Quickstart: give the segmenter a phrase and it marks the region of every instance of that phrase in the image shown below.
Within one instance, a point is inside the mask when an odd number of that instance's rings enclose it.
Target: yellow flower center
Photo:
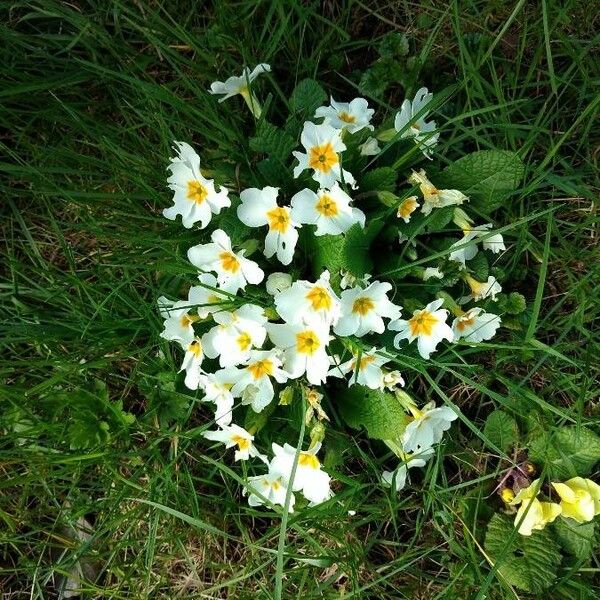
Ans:
[[[475,322],[475,317],[471,317],[471,318],[464,319],[464,318],[459,320],[457,324],[457,329],[461,332],[462,332],[466,329],[473,326]]]
[[[432,334],[433,328],[438,322],[438,320],[432,313],[425,311],[421,311],[419,314],[414,316],[408,321],[412,336],[424,335],[429,336]]]
[[[196,357],[200,356],[202,352],[202,348],[201,343],[197,340],[193,340],[188,347],[188,352],[192,352]]]
[[[363,370],[376,359],[374,356],[362,356],[360,361],[356,361],[356,360],[352,362],[351,367],[353,370],[357,370],[359,371]]]
[[[188,200],[192,201],[198,204],[202,204],[205,200],[208,195],[208,191],[204,185],[200,182],[196,180],[192,180],[187,182],[187,196]]]
[[[194,315],[185,314],[180,317],[180,324],[182,328],[187,328],[193,323],[199,320],[199,316]]]
[[[346,123],[351,124],[355,123],[357,119],[356,118],[356,117],[352,115],[345,111],[342,111],[338,116],[340,120]]]
[[[404,219],[408,218],[417,208],[417,202],[416,197],[412,196],[403,201],[400,205],[397,212],[397,216]]]
[[[306,298],[311,304],[312,309],[316,311],[321,310],[330,310],[332,305],[332,301],[331,297],[327,291],[323,287],[315,286],[306,294]]]
[[[287,208],[277,207],[267,212],[267,216],[270,229],[278,232],[282,234],[286,232],[289,226],[290,222],[290,217],[289,212]]]
[[[315,208],[319,213],[328,218],[336,216],[339,214],[339,210],[336,201],[328,195],[324,194],[325,195],[320,196]]]
[[[241,351],[245,351],[251,346],[252,342],[251,338],[249,334],[245,332],[242,332],[238,337],[236,341]]]
[[[370,311],[374,308],[375,304],[370,298],[366,297],[359,297],[353,302],[352,312],[360,315],[365,316]]]
[[[317,457],[313,454],[306,452],[301,452],[299,456],[298,463],[299,466],[308,467],[315,470],[319,469],[320,463]]]
[[[266,359],[255,362],[247,366],[247,370],[251,373],[252,377],[256,380],[260,379],[265,376],[269,376],[273,374],[273,364],[271,360]]]
[[[305,331],[301,332],[296,335],[296,349],[298,353],[312,355],[317,351],[320,346],[320,342],[317,336],[314,332],[310,330]]]
[[[239,262],[236,256],[231,252],[221,252],[219,257],[223,270],[235,273],[239,270],[240,266]]]
[[[312,147],[309,154],[309,166],[315,170],[319,170],[325,173],[329,172],[339,161],[338,156],[330,142],[327,142],[321,145]]]
[[[249,449],[251,442],[248,438],[238,435],[234,435],[231,439],[238,447],[240,451],[246,450]]]

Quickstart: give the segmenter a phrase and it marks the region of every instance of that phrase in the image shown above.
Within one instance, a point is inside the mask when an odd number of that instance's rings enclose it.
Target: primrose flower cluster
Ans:
[[[579,523],[591,522],[596,515],[600,514],[600,486],[590,479],[575,477],[565,482],[551,482],[552,491],[558,496],[559,502],[539,500],[541,483],[538,478],[528,486],[520,489],[516,495],[510,488],[504,488],[502,495],[504,501],[511,507],[518,506],[514,524],[520,534],[526,536],[530,536],[534,530],[540,530],[560,516],[572,519]]]
[[[356,205],[357,179],[341,165],[352,137],[374,131],[374,111],[362,97],[347,103],[332,101],[318,108],[299,134],[302,150],[293,151],[292,180],[304,181],[307,170],[312,180],[294,193],[284,194],[277,187],[247,188],[235,193],[209,179],[201,169],[199,154],[186,142],[175,142],[167,182],[173,193],[173,205],[162,212],[171,221],[180,216],[184,227],[205,229],[217,215],[228,210],[263,239],[263,258],[251,259],[247,244],[237,248],[225,227],[212,230],[210,241],[188,248],[187,259],[198,271],[198,283],[190,287],[186,300],[157,299],[164,322],[162,338],[179,344],[184,354],[181,366],[187,389],[200,391],[200,400],[213,405],[216,428],[204,433],[204,437],[234,450],[234,461],[254,460],[259,473],[247,478],[244,490],[250,505],[279,505],[292,511],[299,491],[312,506],[332,498],[331,479],[320,459],[327,413],[321,402],[340,381],[394,394],[407,413],[407,426],[399,439],[387,441],[401,462],[394,471],[383,471],[382,482],[402,490],[410,468],[423,467],[457,415],[450,407],[436,407],[432,401],[420,408],[402,389],[404,378],[393,366],[393,356],[381,340],[386,331],[393,332],[393,346],[398,349],[414,342],[421,357],[427,361],[443,341],[475,343],[491,339],[501,324],[501,317],[475,305],[463,311],[462,305],[487,299],[494,301],[501,288],[494,277],[478,282],[464,265],[481,249],[497,253],[506,249],[501,235],[492,231],[491,224],[476,225],[463,210],[455,208],[454,221],[464,234],[447,252],[471,293],[454,303],[438,297],[405,315],[389,281],[325,270],[316,278],[293,278],[310,257],[298,256],[300,233],[309,236],[344,236],[352,227],[366,228],[368,214]],[[293,438],[265,449],[256,446],[258,427],[242,428],[240,406],[267,415],[275,408],[276,393],[291,382],[307,403],[306,424],[313,423],[310,446],[306,449]],[[435,122],[426,120],[432,95],[423,87],[413,100],[405,100],[394,121],[394,139],[410,140],[429,159],[440,137]],[[419,208],[424,216],[439,208],[464,204],[469,199],[458,190],[435,188],[422,168],[407,177],[417,194],[403,198],[393,210],[399,222],[409,223]],[[263,113],[252,85],[259,74],[271,71],[269,65],[263,64],[236,77],[212,84],[210,92],[224,100],[240,94],[256,119]],[[368,137],[357,146],[358,157],[376,157],[383,152],[376,137]],[[423,271],[422,280],[444,278],[440,265]],[[280,273],[277,263],[289,268]],[[449,308],[455,317],[449,322]]]

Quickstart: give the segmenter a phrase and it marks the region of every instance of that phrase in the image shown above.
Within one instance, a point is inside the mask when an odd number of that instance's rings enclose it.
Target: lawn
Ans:
[[[582,476],[598,481],[599,435],[598,239],[598,18],[593,3],[571,0],[514,1],[390,2],[269,0],[212,2],[91,1],[70,3],[44,0],[1,3],[0,137],[3,203],[0,291],[0,590],[7,598],[59,598],[75,575],[84,598],[268,598],[505,599],[521,598],[592,599],[599,595],[597,537],[593,522],[577,529],[555,524],[527,540],[512,528],[490,531],[489,521],[509,511],[497,492],[504,478],[519,467],[546,481]],[[389,447],[343,422],[338,410],[344,394],[323,403],[332,420],[324,445],[334,499],[287,514],[249,505],[241,490],[247,467],[202,437],[214,417],[181,383],[178,352],[160,337],[163,325],[155,303],[160,295],[181,296],[196,272],[185,260],[188,247],[208,241],[210,233],[165,220],[161,213],[173,197],[165,183],[174,139],[194,144],[206,168],[233,190],[269,184],[256,149],[254,120],[239,97],[220,103],[208,91],[210,84],[263,62],[273,69],[259,81],[266,116],[275,124],[283,123],[291,94],[299,82],[312,78],[337,100],[365,96],[381,118],[391,123],[403,100],[424,85],[441,99],[435,113],[441,136],[433,162],[439,170],[474,152],[497,149],[516,153],[525,166],[519,184],[499,202],[477,206],[479,220],[502,228],[507,251],[489,268],[526,301],[524,312],[514,311],[493,341],[435,355],[431,361],[399,357],[406,388],[416,398],[458,408],[461,414],[427,466],[398,494],[381,485],[381,471],[394,462]],[[304,422],[298,401],[288,419]]]

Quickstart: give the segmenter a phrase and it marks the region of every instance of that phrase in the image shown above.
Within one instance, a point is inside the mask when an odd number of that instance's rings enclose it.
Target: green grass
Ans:
[[[247,1],[215,3],[106,1],[69,4],[49,1],[1,3],[0,167],[3,174],[2,267],[0,282],[0,591],[12,598],[56,598],[60,578],[80,560],[99,577],[85,579],[86,598],[515,598],[532,597],[507,585],[490,565],[482,547],[485,520],[499,507],[492,488],[510,464],[485,448],[481,426],[493,408],[510,407],[523,417],[534,412],[552,432],[570,423],[594,428],[598,421],[598,238],[597,193],[598,40],[589,2],[477,1],[437,3]],[[388,454],[382,446],[347,428],[327,442],[345,454],[331,471],[339,484],[335,501],[291,515],[284,528],[280,516],[249,507],[240,494],[240,471],[201,438],[210,413],[193,402],[175,425],[163,426],[148,397],[148,388],[162,384],[161,373],[175,372],[177,357],[162,340],[154,299],[165,292],[177,295],[190,278],[184,251],[200,237],[164,220],[159,211],[169,203],[165,170],[172,139],[190,140],[198,147],[205,166],[242,185],[259,184],[248,144],[252,123],[238,98],[220,105],[206,91],[212,81],[239,72],[242,65],[268,61],[274,69],[261,88],[278,107],[302,77],[316,77],[336,97],[352,97],[361,72],[378,58],[374,48],[382,35],[393,30],[407,32],[415,56],[410,77],[437,92],[456,82],[457,90],[435,117],[443,127],[442,163],[478,149],[499,148],[517,151],[528,166],[521,190],[493,214],[511,247],[503,263],[511,286],[529,301],[525,328],[504,333],[482,348],[440,355],[432,364],[414,363],[404,374],[414,395],[460,406],[462,419],[437,457],[399,497],[376,484]],[[115,434],[109,442],[88,450],[70,450],[67,438],[79,389],[96,379],[106,383],[110,397],[138,417],[132,437]],[[548,598],[594,598],[598,558],[561,570]],[[403,87],[391,86],[377,110],[390,118],[404,95]],[[92,526],[90,540],[76,542],[71,526],[84,516]]]

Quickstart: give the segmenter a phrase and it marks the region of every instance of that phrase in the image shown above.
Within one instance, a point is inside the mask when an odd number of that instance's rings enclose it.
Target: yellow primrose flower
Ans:
[[[515,497],[510,503],[512,507],[520,504],[514,523],[521,535],[530,536],[534,530],[542,530],[549,523],[553,522],[562,512],[562,507],[556,503],[548,502],[541,502],[536,498],[539,493],[540,481],[539,479],[533,482],[529,487],[521,489]]]
[[[571,518],[580,523],[591,521],[596,515],[600,514],[600,486],[590,479],[586,479],[579,477],[575,477],[564,483],[551,483],[561,500],[560,504],[563,516]]]

